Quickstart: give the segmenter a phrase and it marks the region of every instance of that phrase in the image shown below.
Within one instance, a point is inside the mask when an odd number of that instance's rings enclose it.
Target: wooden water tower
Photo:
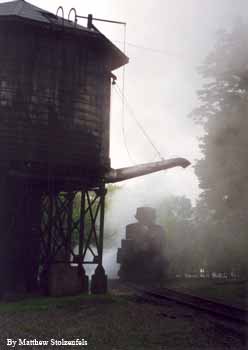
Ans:
[[[109,149],[109,129],[111,72],[128,62],[128,58],[111,42],[95,28],[90,17],[86,27],[38,8],[22,0],[0,3],[0,165],[1,169],[0,252],[0,293],[30,290],[34,288],[38,274],[47,274],[53,264],[71,261],[71,255],[76,263],[82,263],[91,244],[96,248],[92,262],[101,265],[102,255],[104,200],[105,190],[102,175],[110,168]],[[81,213],[75,223],[72,212],[78,190],[81,194]],[[86,212],[90,218],[91,229],[86,238],[84,230],[84,217]],[[75,254],[70,244],[73,235],[78,235],[79,251]],[[101,216],[96,233],[97,215]],[[92,210],[92,200],[96,209]]]

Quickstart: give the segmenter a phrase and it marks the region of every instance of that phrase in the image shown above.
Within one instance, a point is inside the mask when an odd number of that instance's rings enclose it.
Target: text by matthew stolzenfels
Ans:
[[[61,338],[63,339],[51,339],[47,340],[33,339],[29,339],[23,338],[15,339],[7,338],[6,341],[6,345],[9,347],[14,348],[17,346],[35,346],[39,347],[40,346],[44,347],[45,346],[86,346],[88,345],[87,340],[83,339],[76,339],[68,340]]]

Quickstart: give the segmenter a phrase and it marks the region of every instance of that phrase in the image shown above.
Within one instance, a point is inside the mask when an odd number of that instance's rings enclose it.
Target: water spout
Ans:
[[[141,176],[160,171],[165,170],[179,166],[185,168],[191,164],[187,159],[183,158],[173,158],[171,159],[154,162],[128,167],[117,169],[111,169],[105,174],[104,178],[106,183],[114,183]]]

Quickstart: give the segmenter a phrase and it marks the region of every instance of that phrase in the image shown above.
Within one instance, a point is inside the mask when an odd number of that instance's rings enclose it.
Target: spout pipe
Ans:
[[[179,166],[185,168],[191,164],[187,159],[181,158],[171,158],[173,159],[163,160],[158,162],[154,162],[133,166],[124,168],[116,169],[111,169],[106,173],[104,178],[106,183],[112,183],[119,182],[133,178],[141,176],[160,171],[165,170]]]

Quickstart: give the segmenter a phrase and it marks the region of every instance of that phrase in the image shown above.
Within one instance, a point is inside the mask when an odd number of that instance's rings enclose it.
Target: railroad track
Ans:
[[[163,301],[168,300],[191,307],[200,311],[206,312],[220,318],[234,322],[238,324],[247,331],[248,323],[248,310],[229,305],[219,302],[204,298],[199,297],[194,295],[166,288],[149,288],[131,283],[125,284],[133,289],[138,293],[149,298],[149,297],[159,301]]]

